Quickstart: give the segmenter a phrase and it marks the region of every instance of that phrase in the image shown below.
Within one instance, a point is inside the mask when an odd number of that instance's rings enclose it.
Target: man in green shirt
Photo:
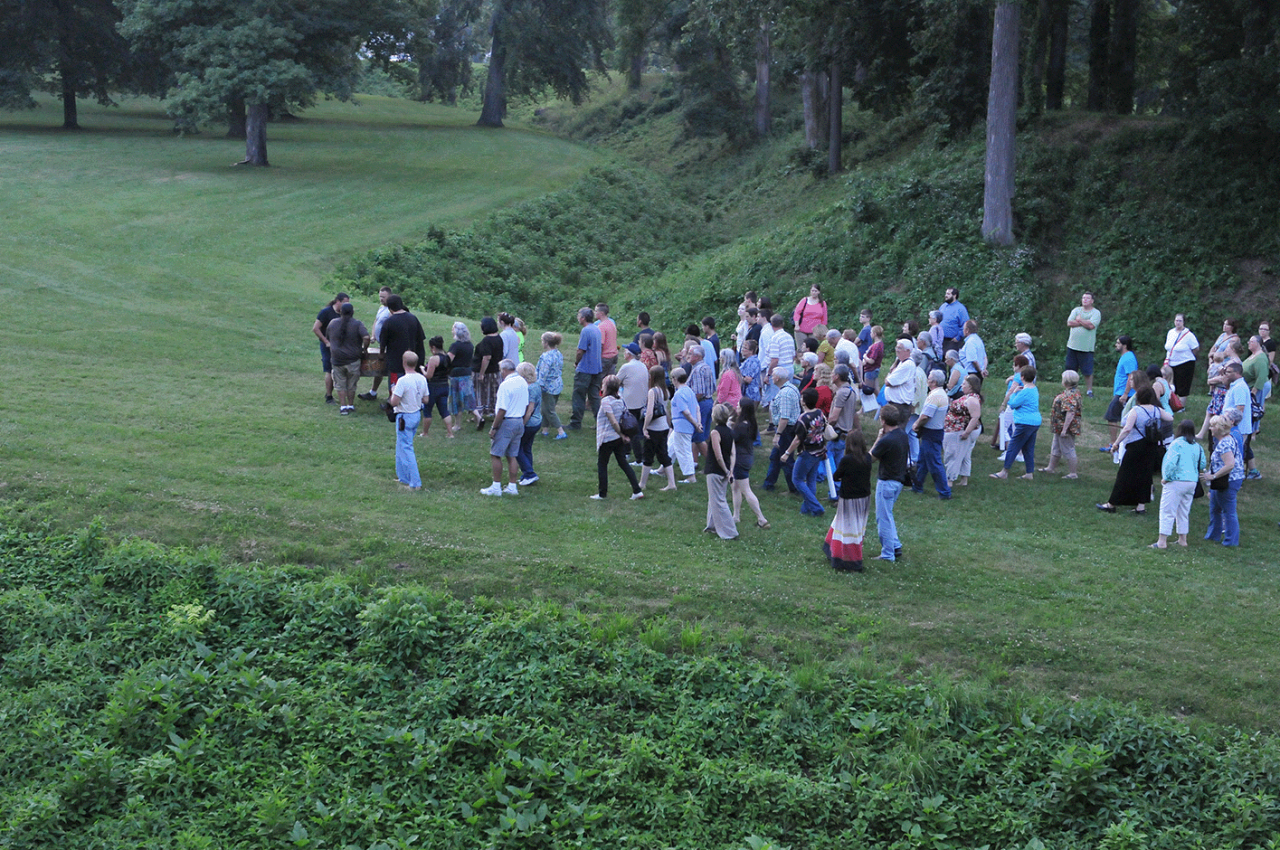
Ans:
[[[1097,328],[1101,320],[1101,312],[1093,306],[1093,293],[1085,292],[1081,298],[1081,305],[1073,309],[1067,321],[1069,332],[1065,362],[1065,369],[1076,371],[1086,379],[1087,397],[1093,397],[1094,352],[1096,343]]]

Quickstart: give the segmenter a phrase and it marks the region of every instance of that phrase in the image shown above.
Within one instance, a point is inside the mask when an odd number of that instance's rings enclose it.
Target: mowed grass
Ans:
[[[1196,503],[1191,551],[1152,552],[1156,518],[1098,514],[1092,504],[1106,498],[1115,469],[1100,453],[1102,398],[1088,404],[1080,481],[993,482],[996,453],[976,448],[973,484],[948,503],[905,493],[897,511],[907,558],[857,576],[834,575],[820,555],[826,522],[799,516],[796,499],[761,493],[772,528],[761,532],[746,521],[740,541],[726,543],[702,533],[706,496],[701,484],[631,503],[619,469],[610,470],[611,500],[595,504],[595,451],[591,430],[535,448],[541,482],[516,498],[488,499],[477,492],[488,482],[487,440],[473,429],[448,442],[439,427],[418,444],[425,491],[405,493],[393,481],[391,425],[367,402],[350,418],[323,404],[313,316],[330,296],[324,279],[335,265],[362,248],[419,238],[429,224],[460,226],[492,209],[562,187],[597,160],[593,151],[516,127],[496,132],[473,128],[474,113],[366,97],[359,106],[327,103],[269,131],[271,170],[231,169],[243,146],[215,135],[177,138],[154,102],[128,100],[120,111],[83,107],[84,133],[62,134],[55,109],[0,116],[0,295],[10,307],[10,331],[0,344],[9,384],[0,418],[0,496],[30,517],[72,529],[100,515],[113,535],[139,535],[172,545],[215,546],[228,558],[361,571],[371,581],[419,580],[464,596],[552,598],[638,631],[650,617],[703,628],[710,642],[743,641],[763,655],[816,664],[894,665],[900,671],[1071,698],[1099,695],[1147,701],[1155,710],[1273,729],[1280,686],[1274,618],[1278,600],[1274,475],[1269,434],[1258,441],[1265,478],[1242,493],[1243,547],[1231,551],[1200,542],[1208,506]],[[422,316],[429,335],[446,334],[453,317]],[[459,304],[469,322],[501,305]],[[374,302],[360,297],[356,316],[371,323]],[[1049,369],[1057,354],[1040,352]]]

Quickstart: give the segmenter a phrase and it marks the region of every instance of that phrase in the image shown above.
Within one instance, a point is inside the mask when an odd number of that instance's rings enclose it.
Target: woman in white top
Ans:
[[[1185,327],[1185,315],[1180,313],[1175,316],[1173,328],[1168,331],[1164,347],[1167,353],[1165,363],[1173,369],[1174,390],[1181,398],[1189,395],[1199,348],[1199,342],[1193,333]]]

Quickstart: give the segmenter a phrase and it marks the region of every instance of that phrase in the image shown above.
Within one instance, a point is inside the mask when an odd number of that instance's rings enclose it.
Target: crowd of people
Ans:
[[[465,322],[454,323],[450,343],[426,336],[399,296],[384,287],[372,331],[355,319],[350,299],[342,292],[316,316],[327,400],[349,415],[357,398],[377,401],[381,378],[357,397],[356,384],[372,340],[378,340],[391,396],[382,406],[396,425],[396,474],[403,487],[421,489],[413,436],[426,436],[437,413],[450,440],[470,421],[479,431],[489,425],[491,480],[480,492],[492,496],[514,495],[540,480],[533,461],[536,437],[561,440],[582,429],[589,410],[596,430],[597,487],[592,500],[609,498],[609,468],[618,466],[634,500],[645,498],[651,476],[664,483],[658,493],[696,482],[700,465],[708,497],[705,530],[724,539],[736,539],[744,501],[762,530],[771,526],[750,483],[758,446],[768,455],[763,490],[786,489],[800,497],[800,514],[820,517],[835,509],[823,546],[835,570],[863,570],[863,544],[874,495],[880,561],[895,561],[904,555],[893,508],[905,488],[922,495],[927,482],[944,502],[971,481],[974,448],[984,439],[1002,455],[1001,469],[990,478],[1034,480],[1037,472],[1079,478],[1076,440],[1083,433],[1086,399],[1093,399],[1094,358],[1103,315],[1088,292],[1066,318],[1067,344],[1049,412],[1050,447],[1044,467],[1035,465],[1041,421],[1040,370],[1031,334],[1016,333],[1003,393],[983,391],[994,370],[979,325],[952,286],[936,309],[889,332],[864,308],[857,327],[835,328],[820,286],[813,285],[787,317],[753,292],[744,294],[730,339],[721,340],[714,315],[684,327],[682,342],[654,329],[643,311],[628,343],[604,303],[578,310],[569,417],[562,423],[557,408],[565,387],[564,336],[542,333],[536,358],[525,359],[525,323],[507,312],[481,319],[476,342]],[[1268,322],[1243,341],[1232,318],[1202,358],[1199,341],[1179,313],[1165,339],[1163,356],[1142,368],[1133,335],[1114,337],[1117,365],[1104,414],[1111,438],[1100,449],[1116,462],[1115,484],[1099,511],[1145,513],[1161,480],[1157,549],[1165,549],[1172,534],[1185,547],[1192,500],[1203,490],[1209,494],[1210,522],[1204,539],[1238,546],[1237,496],[1245,479],[1261,477],[1252,448],[1278,368]],[[1204,362],[1208,397],[1202,424],[1183,417],[1198,363]]]

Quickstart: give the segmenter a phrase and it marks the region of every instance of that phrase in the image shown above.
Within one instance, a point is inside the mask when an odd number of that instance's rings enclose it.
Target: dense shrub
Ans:
[[[782,671],[742,658],[725,641],[714,654],[654,652],[660,623],[644,627],[645,641],[630,640],[631,621],[566,617],[555,605],[465,604],[445,594],[417,587],[369,588],[347,577],[308,577],[304,571],[212,567],[208,556],[132,542],[109,546],[96,534],[60,537],[0,525],[0,611],[5,614],[0,673],[0,847],[620,847],[1109,847],[1190,848],[1274,846],[1280,838],[1280,749],[1271,739],[1221,728],[1195,734],[1177,722],[1101,701],[1067,705],[970,696],[836,671]]]
[[[373,295],[383,285],[392,287],[413,309],[478,316],[505,310],[543,326],[571,326],[576,308],[607,298],[660,274],[672,261],[708,248],[711,241],[699,213],[677,199],[661,178],[629,167],[596,167],[569,189],[515,206],[462,231],[432,230],[423,243],[384,247],[365,254],[337,271],[337,285]]]

